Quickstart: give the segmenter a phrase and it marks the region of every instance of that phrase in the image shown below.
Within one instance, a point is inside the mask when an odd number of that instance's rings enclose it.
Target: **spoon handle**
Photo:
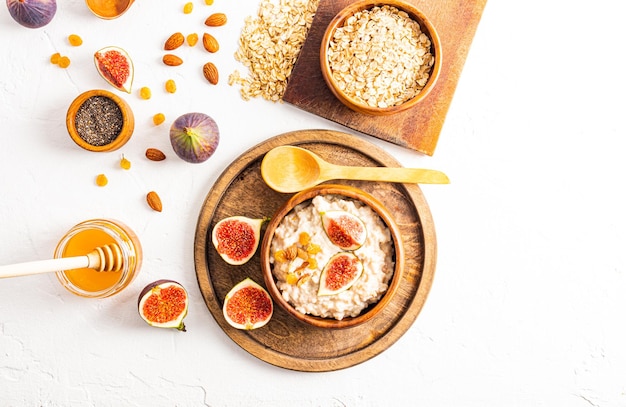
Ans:
[[[90,264],[89,256],[86,255],[82,256],[61,258],[27,262],[8,265],[0,266],[0,278],[6,278],[45,273],[50,272],[56,272],[62,270],[66,270],[82,268],[87,268]]]
[[[430,184],[447,184],[450,182],[448,177],[442,172],[437,170],[413,168],[406,168],[402,167],[398,168],[388,167],[362,167],[340,166],[330,166],[324,170],[327,180],[334,179],[364,180],[371,181],[392,182],[407,183]]]

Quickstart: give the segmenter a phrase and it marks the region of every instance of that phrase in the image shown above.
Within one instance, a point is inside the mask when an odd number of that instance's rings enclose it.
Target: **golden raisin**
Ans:
[[[165,118],[164,114],[160,113],[158,113],[153,116],[153,123],[158,126],[158,125],[162,124],[165,120]]]
[[[286,282],[291,285],[293,285],[297,283],[299,279],[299,276],[295,273],[288,273],[286,276]]]
[[[147,100],[151,98],[151,91],[149,87],[142,87],[140,90],[140,96],[142,99]]]
[[[120,166],[122,169],[129,170],[131,167],[131,162],[122,155],[120,162]]]
[[[81,37],[80,36],[75,34],[71,34],[68,38],[69,43],[73,46],[78,46],[82,45],[83,41]]]
[[[282,263],[286,261],[287,261],[284,250],[279,250],[274,253],[274,258],[276,262]]]
[[[71,62],[68,56],[61,56],[59,59],[58,63],[59,67],[64,68],[70,67],[69,66]]]
[[[192,47],[196,45],[198,41],[199,38],[197,33],[192,33],[188,35],[186,39],[189,46]]]
[[[50,58],[50,62],[53,64],[58,64],[61,57],[60,53],[57,52],[57,53],[52,54]]]
[[[98,174],[95,181],[97,186],[103,187],[107,185],[108,184],[108,180],[105,174]]]
[[[214,0],[205,0],[205,4],[210,6],[211,5],[214,3]]]
[[[193,4],[192,2],[188,2],[184,5],[183,10],[184,14],[190,14],[192,12],[193,8]]]
[[[308,268],[311,269],[316,269],[318,265],[316,258],[310,257],[308,259]]]
[[[303,246],[305,246],[309,244],[310,242],[310,235],[306,232],[301,232],[299,236],[299,244]]]
[[[176,84],[174,80],[172,79],[168,79],[165,84],[165,88],[168,93],[175,93],[176,91]]]
[[[316,254],[320,252],[321,251],[321,247],[319,245],[312,243],[311,243],[307,245],[306,250],[309,254]]]

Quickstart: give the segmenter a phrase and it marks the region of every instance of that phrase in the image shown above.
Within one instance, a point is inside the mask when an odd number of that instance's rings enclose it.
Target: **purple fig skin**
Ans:
[[[48,24],[56,14],[57,6],[56,0],[6,0],[6,2],[9,12],[13,19],[21,25],[28,28],[39,28]]]
[[[177,118],[172,125],[170,129],[170,140],[175,153],[182,159],[190,163],[201,163],[210,158],[218,147],[220,137],[218,127],[215,121],[209,116],[203,113],[187,113]]]

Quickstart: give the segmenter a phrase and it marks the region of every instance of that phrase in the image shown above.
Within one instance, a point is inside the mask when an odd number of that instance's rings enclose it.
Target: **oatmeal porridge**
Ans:
[[[394,247],[390,231],[375,211],[368,206],[358,201],[336,195],[320,195],[295,207],[281,222],[274,234],[270,250],[270,261],[273,265],[273,271],[277,286],[285,300],[301,313],[340,320],[346,317],[355,317],[371,304],[376,303],[386,291],[394,271]],[[366,228],[367,234],[364,244],[353,252],[363,265],[363,271],[358,279],[347,289],[334,295],[319,295],[320,276],[324,267],[333,256],[343,250],[331,243],[322,225],[321,214],[330,211],[344,211],[356,216],[362,220]]]

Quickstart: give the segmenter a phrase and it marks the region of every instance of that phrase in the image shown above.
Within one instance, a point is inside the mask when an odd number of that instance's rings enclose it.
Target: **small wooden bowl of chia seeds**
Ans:
[[[69,135],[76,144],[89,151],[102,152],[113,151],[123,146],[132,136],[134,129],[134,116],[130,107],[123,99],[108,91],[97,89],[82,93],[74,100],[67,111],[66,124]]]

